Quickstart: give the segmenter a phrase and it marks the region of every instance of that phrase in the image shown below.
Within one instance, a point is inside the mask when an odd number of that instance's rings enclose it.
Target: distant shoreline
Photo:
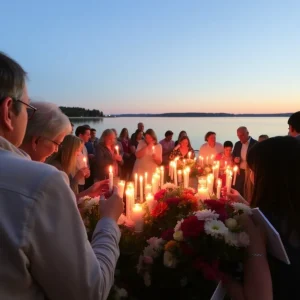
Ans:
[[[180,117],[193,118],[206,118],[210,117],[221,118],[225,117],[228,118],[249,117],[255,117],[260,118],[265,117],[263,118],[270,117],[289,117],[292,113],[269,114],[228,114],[222,113],[218,114],[210,113],[166,113],[162,114],[123,114],[109,115],[101,117],[68,117],[71,119],[93,119],[114,118],[130,117],[135,118],[140,117],[138,118],[145,117],[153,117],[176,118]]]

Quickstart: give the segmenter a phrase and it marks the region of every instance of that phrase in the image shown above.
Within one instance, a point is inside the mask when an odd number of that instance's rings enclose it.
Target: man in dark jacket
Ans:
[[[239,139],[239,141],[235,143],[235,145],[233,151],[233,155],[234,163],[239,166],[239,174],[236,179],[236,183],[234,187],[235,189],[239,191],[242,196],[244,196],[245,182],[246,173],[247,167],[248,169],[246,160],[248,151],[258,142],[255,140],[250,136],[248,131],[246,127],[242,126],[237,129],[237,135]],[[246,199],[249,200],[250,202],[250,199]]]

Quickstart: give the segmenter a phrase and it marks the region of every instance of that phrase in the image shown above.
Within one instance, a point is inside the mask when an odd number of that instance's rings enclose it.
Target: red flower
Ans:
[[[205,279],[214,281],[218,281],[223,278],[223,275],[221,271],[220,273],[219,267],[219,263],[218,261],[214,261],[210,264],[206,262],[201,258],[197,258],[194,262],[193,265],[195,269],[200,271],[202,272]]]
[[[167,189],[163,189],[161,190],[154,195],[154,199],[157,200],[159,200],[163,199],[167,191],[165,190]]]
[[[202,233],[204,232],[204,221],[199,221],[196,216],[191,216],[187,218],[186,218],[181,225],[181,229],[183,232],[183,234],[184,238],[197,237]]]
[[[167,204],[164,202],[158,202],[154,209],[152,210],[151,214],[153,217],[157,217],[165,213],[165,212],[168,208]]]
[[[169,241],[173,239],[174,229],[168,229],[166,230],[162,233],[161,238],[166,241]]]
[[[209,209],[214,210],[218,215],[219,213],[219,218],[222,222],[223,221],[228,218],[228,214],[226,210],[227,201],[221,200],[222,201],[214,200],[205,200],[204,203]]]
[[[175,198],[169,198],[165,200],[166,204],[169,205],[178,205],[179,203],[182,199],[174,197]]]

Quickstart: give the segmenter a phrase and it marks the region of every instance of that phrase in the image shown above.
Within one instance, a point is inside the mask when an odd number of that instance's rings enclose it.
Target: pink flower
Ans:
[[[143,258],[143,262],[146,264],[153,264],[153,258],[150,256],[144,256]]]

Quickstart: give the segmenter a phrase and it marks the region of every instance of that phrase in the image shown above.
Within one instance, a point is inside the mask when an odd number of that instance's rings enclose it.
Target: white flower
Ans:
[[[164,252],[163,262],[165,266],[171,268],[175,268],[177,264],[177,260],[171,252],[167,251]]]
[[[237,247],[239,246],[238,235],[237,233],[231,232],[229,231],[225,236],[225,241],[228,245]]]
[[[172,189],[173,190],[177,188],[177,186],[175,184],[168,182],[167,183],[163,185],[161,189]]]
[[[246,214],[248,215],[252,215],[252,211],[250,207],[247,205],[242,203],[236,202],[232,204],[233,208],[237,211],[241,211]]]
[[[236,220],[232,218],[229,218],[225,220],[225,224],[227,227],[228,228],[231,230],[235,229],[237,225],[238,224]]]
[[[179,241],[179,242],[184,240],[183,236],[183,232],[180,230],[176,231],[175,231],[173,235],[174,240]]]
[[[118,293],[120,298],[127,298],[128,296],[128,295],[127,291],[123,288],[119,289],[118,288]]]
[[[181,221],[177,221],[177,223],[174,229],[174,232],[181,230],[181,224],[183,223],[184,219],[179,220]]]
[[[147,272],[145,273],[143,279],[144,277],[144,283],[148,288],[151,284],[151,277],[149,273],[150,272]]]
[[[250,242],[249,235],[245,232],[240,232],[238,235],[238,240],[241,247],[245,247],[249,246]]]
[[[204,227],[206,234],[216,237],[225,236],[228,232],[228,230],[223,222],[218,220],[208,220],[207,222],[206,220]]]
[[[147,243],[152,247],[155,249],[159,249],[163,247],[164,241],[162,238],[152,237],[151,238],[147,240]]]
[[[203,209],[205,210],[198,211],[194,213],[198,220],[214,220],[218,219],[219,215],[220,214],[218,214],[213,210],[207,209]]]
[[[149,245],[145,247],[143,252],[143,256],[157,257],[155,256],[157,256],[157,252],[156,252],[155,248],[150,245]]]

